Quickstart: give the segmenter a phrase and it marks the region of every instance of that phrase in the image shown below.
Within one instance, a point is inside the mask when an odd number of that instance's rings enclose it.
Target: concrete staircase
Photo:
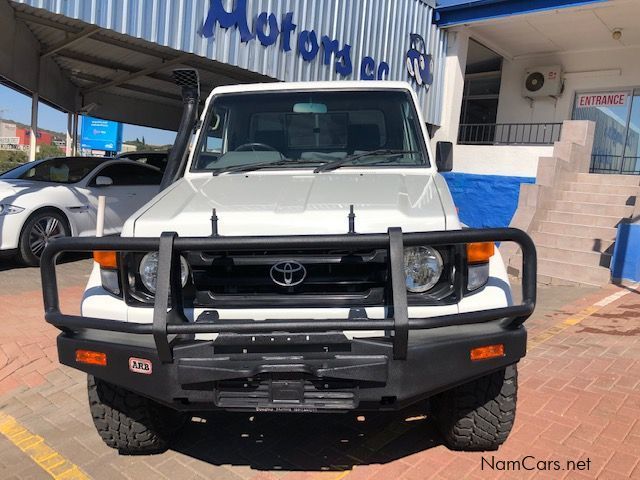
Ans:
[[[536,185],[522,185],[518,209],[510,225],[528,231],[536,245],[538,253],[538,279],[541,283],[557,285],[575,284],[602,285],[610,281],[610,264],[617,231],[616,227],[622,221],[635,215],[640,205],[640,176],[589,174],[588,169],[593,138],[593,125],[589,122],[565,122],[562,139],[554,147],[554,156],[540,159]],[[522,260],[519,250],[512,244],[506,244],[501,250],[509,272],[516,275],[520,273]]]
[[[632,217],[639,183],[638,177],[619,175],[603,175],[578,173],[574,181],[560,183],[557,193],[557,199],[550,200],[539,213],[539,218],[534,221],[529,232],[537,246],[539,259],[539,281],[552,284],[565,283],[580,283],[594,285],[601,285],[609,282],[611,257],[617,231],[616,227],[622,219]]]

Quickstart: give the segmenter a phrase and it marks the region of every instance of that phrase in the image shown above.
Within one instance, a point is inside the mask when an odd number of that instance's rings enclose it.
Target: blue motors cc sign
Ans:
[[[318,34],[315,30],[303,30],[296,33],[297,26],[294,20],[294,12],[286,12],[279,21],[274,13],[262,12],[255,16],[253,23],[253,29],[250,29],[247,19],[247,5],[246,0],[236,0],[232,9],[228,12],[223,5],[223,0],[210,0],[210,7],[201,32],[204,37],[213,39],[216,26],[227,29],[233,27],[239,30],[241,41],[246,43],[257,39],[263,46],[268,47],[274,45],[280,39],[279,49],[285,53],[294,50],[305,61],[309,62],[317,60],[328,66],[332,64],[336,73],[343,77],[350,76],[353,72],[352,46],[337,39]],[[364,56],[360,62],[360,78],[364,80],[382,80],[387,78],[390,70],[389,64],[384,60],[378,61],[371,56]]]
[[[410,48],[407,53],[406,58],[406,65],[408,74],[416,82],[418,86],[423,86],[428,89],[433,82],[433,63],[432,56],[427,53],[425,42],[423,37],[417,34],[410,34]]]

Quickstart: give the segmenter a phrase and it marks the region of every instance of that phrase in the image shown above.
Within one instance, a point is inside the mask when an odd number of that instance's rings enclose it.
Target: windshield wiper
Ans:
[[[317,164],[320,160],[304,160],[298,159],[285,158],[276,161],[253,163],[255,164],[245,164],[232,166],[215,170],[212,171],[212,175],[216,176],[222,173],[240,173],[247,172],[264,168],[287,165],[304,164]]]
[[[377,149],[379,150],[374,150],[351,155],[345,157],[341,159],[326,163],[318,167],[314,171],[314,173],[320,173],[336,169],[344,165],[361,158],[368,157],[382,156],[389,157],[397,156],[409,153],[418,153],[418,151],[412,150],[384,149]]]

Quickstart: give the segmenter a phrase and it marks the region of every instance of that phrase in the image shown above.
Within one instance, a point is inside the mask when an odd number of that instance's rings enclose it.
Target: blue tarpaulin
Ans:
[[[618,228],[612,261],[611,263],[612,277],[617,280],[623,280],[640,281],[640,223],[633,224],[631,223],[620,223]]]

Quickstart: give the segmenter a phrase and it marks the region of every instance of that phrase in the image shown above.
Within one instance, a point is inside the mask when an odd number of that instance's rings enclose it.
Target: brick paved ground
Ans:
[[[0,272],[0,286],[9,288],[13,278],[33,275],[32,291],[0,296],[0,321],[4,329],[0,337],[0,411],[12,416],[33,433],[42,436],[47,444],[96,479],[182,478],[249,479],[398,479],[415,480],[427,478],[640,478],[640,292],[634,291],[572,326],[574,314],[621,289],[611,286],[603,290],[541,289],[541,308],[529,322],[530,338],[536,343],[520,366],[520,387],[517,419],[513,434],[498,452],[481,454],[453,453],[443,447],[431,421],[418,407],[397,414],[367,415],[363,422],[354,415],[332,416],[214,415],[188,425],[169,452],[157,456],[121,457],[103,445],[95,432],[88,413],[84,375],[56,364],[54,347],[55,331],[43,323],[39,287],[36,274],[28,270]],[[481,459],[504,461],[521,459],[528,454],[539,460],[590,460],[589,472],[506,472],[481,469]],[[0,434],[0,478],[50,478],[48,474],[8,440]],[[70,272],[62,296],[68,311],[76,309],[88,264],[85,260],[75,268],[76,279]]]

